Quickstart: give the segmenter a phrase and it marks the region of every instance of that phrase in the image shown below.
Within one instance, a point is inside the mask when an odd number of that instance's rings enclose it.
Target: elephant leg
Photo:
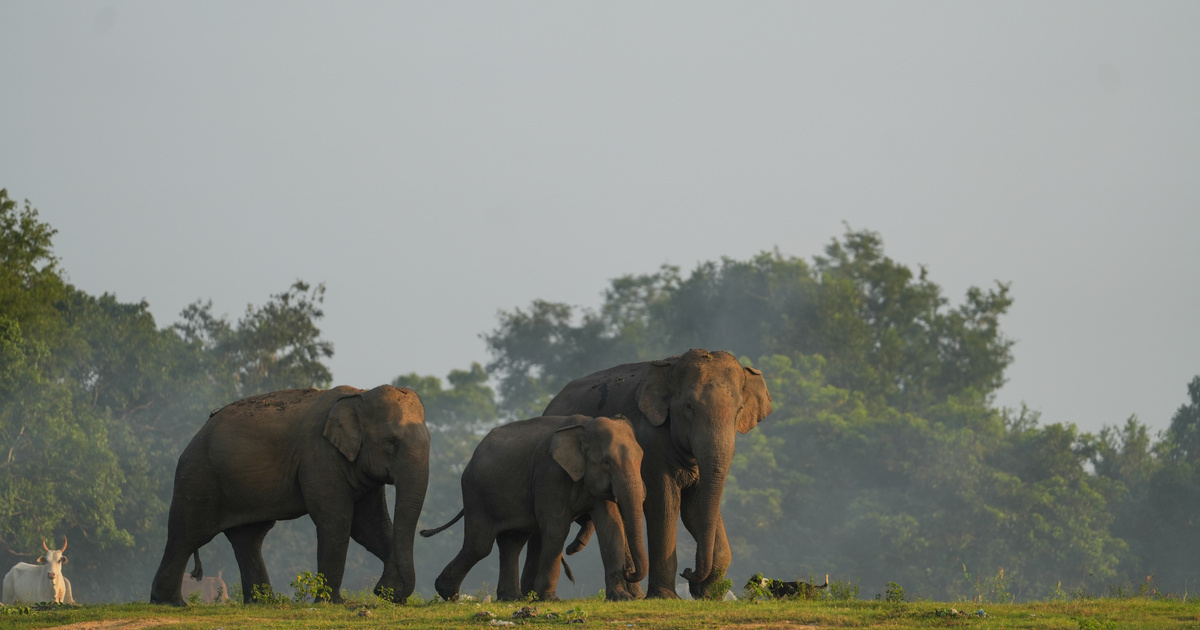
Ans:
[[[177,531],[169,531],[162,559],[153,579],[150,597],[151,603],[168,603],[182,606],[184,602],[181,592],[182,576],[186,569],[187,562],[196,550],[211,541],[215,534],[197,535],[190,535]]]
[[[317,569],[324,577],[331,594],[329,602],[342,603],[341,588],[345,567],[346,557],[352,526],[352,518],[347,518],[352,514],[353,505],[337,506],[340,501],[333,504],[323,504],[321,509],[311,511],[311,515],[317,530]]]
[[[647,522],[647,548],[649,559],[649,579],[645,598],[679,599],[674,588],[677,568],[676,547],[677,523],[680,513],[680,491],[678,485],[671,480],[667,474],[644,475],[647,499],[644,504],[644,512]]]
[[[474,565],[490,554],[496,535],[490,528],[477,524],[477,520],[468,514],[465,529],[463,546],[455,557],[443,570],[435,581],[435,591],[447,601],[457,600],[461,583]]]
[[[521,583],[512,599],[522,599],[531,592],[534,592],[534,583],[538,578],[538,558],[541,553],[541,534],[534,532],[532,535],[526,534],[529,546],[526,550],[526,563],[521,571]]]
[[[377,492],[369,493],[355,503],[350,533],[351,538],[357,542],[383,562],[384,569],[380,579],[373,590],[378,596],[383,588],[397,589],[400,580],[390,559],[392,551],[392,522],[387,510],[386,495],[382,485]]]
[[[262,543],[270,529],[275,525],[275,521],[265,521],[234,527],[226,530],[225,534],[233,549],[239,566],[242,581],[243,603],[253,603],[253,588],[257,585],[271,586],[270,581],[261,552]]]
[[[604,570],[606,599],[612,601],[639,599],[643,596],[639,583],[632,583],[626,580],[627,566],[632,566],[633,562],[625,536],[624,525],[617,504],[611,501],[599,501],[591,512],[600,550]]]
[[[212,540],[220,532],[219,513],[212,507],[219,504],[219,500],[204,469],[194,470],[189,477],[190,483],[176,481],[173,498],[168,515],[167,538],[162,559],[153,579],[150,597],[150,602],[183,605],[181,590],[182,577],[189,557],[198,549]]]
[[[559,523],[542,523],[539,535],[532,538],[539,540],[537,545],[531,540],[527,558],[527,574],[529,570],[530,560],[536,563],[532,588],[541,601],[559,601],[556,591],[563,551],[563,546],[570,531],[571,520]]]
[[[529,533],[521,531],[507,531],[500,534],[497,539],[500,555],[499,562],[499,573],[497,585],[497,600],[514,600],[521,599],[524,585],[520,570],[520,552],[529,539]]]
[[[708,577],[699,584],[699,593],[695,592],[694,585],[691,591],[694,598],[699,599],[705,596],[710,585],[724,578],[731,561],[731,552],[723,523],[723,519],[718,512],[715,518],[712,567]],[[699,535],[702,520],[708,512],[708,508],[696,497],[697,485],[683,491],[681,516],[684,526],[694,538]]]

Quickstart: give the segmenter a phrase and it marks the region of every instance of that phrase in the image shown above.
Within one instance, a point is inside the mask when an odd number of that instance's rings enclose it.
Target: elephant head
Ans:
[[[356,471],[371,482],[394,484],[396,489],[391,555],[379,584],[393,589],[395,601],[403,602],[415,589],[415,573],[413,561],[413,537],[427,488],[430,435],[424,423],[424,410],[416,394],[410,390],[385,385],[366,391],[341,397],[330,407],[322,434],[353,465]]]
[[[698,530],[692,532],[697,544],[694,570],[685,570],[683,574],[694,586],[708,578],[712,568],[714,542],[720,517],[719,509],[725,481],[734,451],[735,435],[749,431],[771,412],[770,396],[760,370],[742,366],[730,353],[693,349],[681,356],[651,363],[637,393],[638,407],[651,425],[660,426],[667,422],[671,441],[676,449],[695,458],[699,473],[695,495],[700,504]]]
[[[623,547],[628,551],[625,578],[632,583],[639,582],[646,577],[648,570],[647,554],[643,532],[645,489],[641,475],[643,451],[637,440],[630,421],[621,416],[589,418],[579,416],[583,423],[556,430],[551,439],[551,455],[576,483],[583,479],[589,492],[597,498],[613,500],[617,505],[622,520],[625,539]]]

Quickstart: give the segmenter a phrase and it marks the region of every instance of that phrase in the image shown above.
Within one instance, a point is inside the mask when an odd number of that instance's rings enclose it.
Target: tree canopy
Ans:
[[[484,337],[494,358],[487,368],[498,378],[500,394],[516,418],[541,409],[568,380],[612,365],[672,355],[693,347],[730,349],[742,356],[784,355],[794,357],[820,355],[827,361],[823,372],[831,385],[859,392],[874,406],[887,406],[919,413],[947,398],[970,392],[987,400],[1003,383],[1013,344],[1000,333],[999,320],[1011,303],[1008,285],[997,283],[993,290],[969,289],[962,305],[953,309],[923,268],[918,274],[884,256],[882,238],[870,231],[848,231],[842,239],[833,241],[811,265],[800,259],[767,251],[748,261],[703,262],[685,279],[677,267],[665,266],[654,274],[618,277],[604,294],[604,305],[595,311],[542,301],[501,314],[499,327]]]
[[[176,457],[213,409],[246,395],[287,387],[328,386],[331,376],[323,361],[334,351],[316,326],[325,289],[298,282],[260,307],[250,306],[236,325],[212,314],[211,304],[198,302],[188,307],[177,325],[159,329],[145,302],[122,303],[113,295],[90,296],[68,282],[51,245],[55,230],[42,221],[28,200],[21,208],[0,188],[0,402],[0,438],[4,460],[0,470],[0,542],[11,558],[29,560],[41,549],[40,542],[70,535],[74,590],[91,599],[140,598],[161,553]],[[146,578],[116,581],[105,576],[115,571]]]

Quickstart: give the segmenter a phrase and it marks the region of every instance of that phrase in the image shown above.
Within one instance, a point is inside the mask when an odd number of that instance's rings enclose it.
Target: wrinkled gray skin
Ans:
[[[477,447],[462,476],[463,510],[449,524],[420,533],[427,537],[445,529],[465,515],[463,548],[434,581],[437,592],[447,600],[456,599],[463,579],[475,564],[491,553],[494,541],[500,544],[500,574],[497,587],[497,599],[514,600],[533,590],[541,601],[555,601],[563,545],[569,533],[571,523],[582,514],[592,514],[605,570],[606,595],[609,600],[635,599],[641,592],[630,592],[626,585],[639,583],[646,575],[646,551],[642,531],[645,491],[640,475],[642,455],[629,420],[576,415],[567,417],[540,417],[511,423],[493,429]],[[522,581],[518,554],[527,541],[530,545]]]
[[[226,534],[240,567],[243,599],[249,603],[254,585],[270,584],[261,552],[262,541],[275,522],[310,514],[317,531],[317,567],[331,589],[331,600],[338,603],[350,537],[384,562],[383,573],[374,591],[391,588],[395,602],[403,603],[414,590],[413,538],[427,488],[429,441],[422,405],[413,391],[384,385],[367,391],[345,386],[327,390],[285,390],[248,398],[226,406],[211,417],[181,454],[177,467],[165,549],[151,588],[151,602],[182,605],[180,576],[190,555],[220,533]],[[397,487],[394,522],[387,512],[384,483]]]
[[[680,518],[697,543],[695,566],[681,572],[694,598],[702,598],[711,583],[722,578],[732,558],[719,507],[738,432],[746,433],[771,412],[770,396],[760,371],[741,366],[731,353],[691,349],[683,355],[662,360],[621,365],[571,381],[547,406],[545,414],[623,415],[629,418],[644,452],[642,475],[648,493],[645,505],[650,569],[646,597],[679,598],[674,589],[676,569],[676,522]],[[586,526],[571,549],[577,550],[589,535]]]

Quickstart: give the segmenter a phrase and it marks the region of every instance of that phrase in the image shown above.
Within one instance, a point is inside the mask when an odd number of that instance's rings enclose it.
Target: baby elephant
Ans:
[[[778,599],[786,597],[798,596],[807,599],[813,599],[818,594],[818,590],[827,588],[829,583],[827,573],[823,585],[816,585],[800,581],[782,581],[763,577],[761,573],[755,573],[748,581],[745,587],[748,591],[757,588],[766,589],[772,596]]]
[[[497,599],[514,600],[533,590],[542,601],[557,601],[556,589],[563,546],[573,521],[586,514],[594,521],[604,566],[607,599],[635,599],[639,583],[649,571],[643,533],[644,487],[640,473],[643,454],[628,419],[576,415],[539,417],[496,427],[479,443],[461,478],[464,508],[450,522],[438,528],[419,532],[426,538],[445,529],[466,515],[463,548],[434,581],[436,590],[446,600],[456,599],[462,581],[474,565],[490,554],[495,541],[500,547],[500,574],[497,586]],[[523,582],[518,558],[527,541],[529,545]]]

